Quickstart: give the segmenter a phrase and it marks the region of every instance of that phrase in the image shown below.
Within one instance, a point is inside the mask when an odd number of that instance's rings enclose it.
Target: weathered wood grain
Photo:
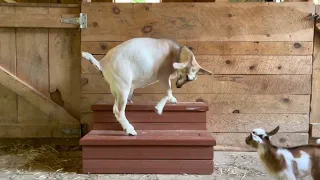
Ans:
[[[53,118],[55,122],[59,122],[61,124],[65,123],[66,124],[74,124],[79,125],[79,121],[73,117],[67,112],[57,104],[49,99],[44,95],[35,89],[25,82],[18,78],[14,75],[5,69],[0,66],[0,84],[11,90],[26,100],[31,104],[35,106],[52,118]]]
[[[78,28],[78,25],[69,24],[60,22],[62,18],[79,17],[79,14],[75,12],[79,12],[79,8],[73,7],[65,8],[67,7],[55,7],[53,8],[41,6],[36,7],[20,6],[12,6],[8,7],[0,6],[0,12],[3,8],[7,10],[0,14],[0,27],[23,27],[28,28],[26,27],[39,28]],[[37,2],[37,0],[33,0],[31,1]],[[9,8],[12,11],[8,11]]]
[[[15,74],[16,72],[16,40],[15,29],[13,28],[0,28],[0,66]]]
[[[16,61],[15,30],[14,28],[0,28],[0,66],[15,74],[16,72]],[[13,92],[2,85],[0,85],[0,124],[15,124],[18,122],[17,111],[17,95]],[[6,8],[2,10],[4,11],[2,12],[10,12],[10,9]]]
[[[81,135],[79,134],[68,134],[64,133],[65,128],[66,129],[79,129],[77,125],[75,124],[69,124],[53,125],[23,124],[19,124],[11,125],[13,124],[9,124],[7,125],[0,125],[0,138],[47,138],[51,137],[58,138],[68,138],[66,137],[73,138],[77,138]]]
[[[258,128],[258,127],[266,129],[271,129],[279,125],[280,127],[279,132],[305,132],[305,133],[309,132],[309,114],[213,114],[211,115],[207,115],[207,130],[210,132],[238,133],[245,132],[251,132],[254,128]]]
[[[311,123],[311,133],[310,134],[312,138],[320,138],[320,123]]]
[[[215,150],[218,151],[257,151],[245,144],[245,138],[250,134],[248,133],[212,133],[213,137],[216,139],[217,145],[215,146]],[[306,144],[308,143],[308,137],[309,137],[308,133],[278,133],[271,138],[271,142],[275,145],[283,147],[294,146]]]
[[[216,41],[313,41],[313,23],[306,18],[307,15],[314,12],[314,6],[310,3],[291,3],[244,3],[240,4],[226,3],[163,3],[145,4],[133,3],[129,4],[99,3],[93,3],[82,4],[82,11],[92,17],[97,17],[88,19],[88,28],[82,30],[82,41],[123,41],[135,37],[154,37],[167,38],[179,40]]]
[[[19,96],[18,97],[18,123],[21,124],[50,124],[50,119],[48,115],[41,111],[35,106],[31,104],[23,98]]]
[[[207,55],[196,55],[196,58],[199,64],[207,69],[212,71],[215,74],[312,74],[312,56],[256,56],[252,55],[242,56],[229,56]],[[89,61],[82,59],[81,62],[82,69],[82,73],[100,73]],[[97,60],[101,60],[105,55],[94,55]]]
[[[17,31],[17,77],[29,84],[44,95],[49,96],[49,80],[48,57],[48,29],[24,29],[18,28]]]
[[[313,43],[311,42],[265,42],[261,41],[251,42],[246,41],[241,42],[227,41],[202,41],[204,42],[196,41],[179,41],[180,44],[188,46],[192,50],[195,55],[271,55],[275,56],[280,55],[300,55],[298,56],[307,55],[312,55],[313,49]],[[90,52],[92,54],[105,54],[112,48],[116,46],[122,42],[86,42],[82,40],[82,50]]]
[[[81,85],[79,79],[81,73],[80,56],[80,33],[78,30],[68,29],[49,29],[49,55],[50,89],[51,99],[54,101],[61,101],[60,105],[76,118],[80,118]],[[58,90],[60,93],[59,95]]]
[[[209,105],[209,109],[208,116],[213,116],[213,114],[222,113],[237,113],[250,114],[265,113],[269,114],[276,113],[286,113],[290,114],[303,113],[309,113],[310,95],[248,95],[226,94],[176,94],[175,96],[179,102],[188,102],[203,101]],[[84,112],[91,112],[91,105],[103,102],[103,103],[114,104],[114,99],[111,94],[82,94],[81,111]],[[138,103],[143,102],[157,102],[164,96],[161,94],[144,94],[142,95],[137,95],[133,97],[133,101]]]
[[[315,31],[314,48],[314,55],[313,66],[312,85],[312,95],[311,104],[310,119],[310,123],[320,123],[320,31],[318,30]],[[320,129],[315,129],[311,132],[313,132],[313,134],[320,134]],[[320,10],[319,7],[318,5],[316,10],[319,14]],[[319,28],[319,24],[318,27],[316,28]]]
[[[17,95],[12,91],[1,84],[0,85],[0,124],[14,124],[18,123],[17,110]]]
[[[183,88],[175,88],[176,79],[172,80],[172,89],[174,94],[184,93],[187,94],[203,94],[216,93],[239,94],[311,94],[311,75],[214,75],[212,76],[199,76],[197,80],[184,85]],[[81,74],[84,83],[82,85],[82,93],[111,93],[109,85],[105,80],[101,74]],[[159,83],[150,85],[144,88],[136,89],[133,94],[146,93],[162,93],[166,92],[165,88]]]

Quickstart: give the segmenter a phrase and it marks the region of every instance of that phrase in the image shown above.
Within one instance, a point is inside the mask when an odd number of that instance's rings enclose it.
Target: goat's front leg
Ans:
[[[167,101],[171,102],[172,103],[177,103],[177,102],[176,98],[172,95],[171,84],[170,77],[167,78],[159,79],[159,81],[166,89],[166,95],[159,101],[155,107],[155,111],[160,115],[162,114],[163,110],[164,107]]]

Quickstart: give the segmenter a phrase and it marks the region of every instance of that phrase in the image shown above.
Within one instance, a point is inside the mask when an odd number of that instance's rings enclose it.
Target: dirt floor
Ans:
[[[238,179],[251,180],[264,180],[271,179],[265,172],[255,152],[215,152],[215,171],[213,175],[129,175],[95,175],[81,174],[81,152],[79,147],[69,149],[61,148],[54,148],[47,145],[43,145],[39,147],[35,147],[25,144],[16,144],[11,146],[0,146],[0,180],[23,180],[27,179],[34,180],[56,179],[67,180],[115,180],[216,180],[234,180]]]

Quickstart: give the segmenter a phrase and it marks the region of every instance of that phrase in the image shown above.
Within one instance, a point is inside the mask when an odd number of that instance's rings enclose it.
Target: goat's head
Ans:
[[[280,127],[278,125],[276,128],[269,132],[267,132],[263,129],[259,128],[254,129],[250,134],[245,140],[246,144],[247,144],[254,148],[258,148],[259,144],[264,144],[265,142],[269,142],[269,137],[274,135],[278,132]]]
[[[177,62],[173,63],[173,67],[178,71],[176,85],[177,88],[180,88],[185,84],[191,81],[193,81],[197,79],[197,75],[200,74],[212,75],[213,73],[201,67],[197,62],[194,55],[190,49],[188,47],[184,46],[183,46],[180,51],[179,58],[179,62]]]

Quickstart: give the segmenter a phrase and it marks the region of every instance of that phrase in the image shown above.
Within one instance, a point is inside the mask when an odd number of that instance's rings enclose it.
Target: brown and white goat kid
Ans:
[[[256,149],[257,149],[260,159],[271,176],[272,176],[276,179],[281,180],[279,179],[295,180],[298,178],[302,178],[311,175],[314,180],[320,180],[320,145],[303,145],[294,147],[282,148],[274,146],[270,141],[270,137],[275,134],[279,131],[279,125],[273,130],[267,133],[265,130],[260,128],[254,129],[246,139],[245,143]],[[317,140],[317,144],[319,144],[320,140]]]
[[[185,83],[196,80],[198,72],[199,73],[210,75],[213,73],[201,67],[197,62],[191,50],[190,50],[185,46],[181,46],[177,43],[171,40],[167,39],[141,38],[134,38],[124,42],[108,51],[108,53],[99,61],[94,58],[89,52],[82,52],[83,57],[93,63],[102,74],[110,86],[111,92],[115,98],[113,109],[116,118],[128,135],[137,135],[137,134],[133,127],[126,118],[125,113],[126,104],[131,101],[134,89],[142,88],[160,81],[165,89],[165,96],[159,101],[155,107],[155,110],[160,116],[167,101],[174,103],[177,102],[176,98],[172,95],[171,84],[170,80],[177,77],[176,86],[177,88],[181,88]]]

